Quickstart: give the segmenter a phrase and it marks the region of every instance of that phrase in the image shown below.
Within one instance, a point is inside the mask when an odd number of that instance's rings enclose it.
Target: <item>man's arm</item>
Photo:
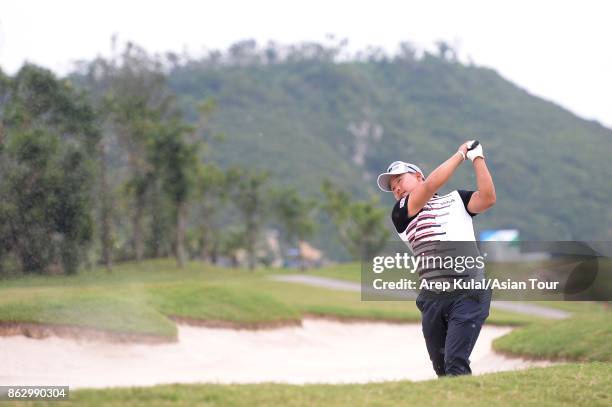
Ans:
[[[484,158],[478,157],[474,159],[473,163],[476,176],[477,186],[478,190],[473,193],[467,207],[468,211],[472,213],[482,213],[494,205],[496,201],[496,193],[491,175],[486,165]]]
[[[408,217],[413,216],[420,211],[433,195],[437,191],[450,179],[454,172],[464,160],[468,148],[464,142],[456,153],[439,166],[428,176],[426,180],[414,189],[410,194],[408,201]]]

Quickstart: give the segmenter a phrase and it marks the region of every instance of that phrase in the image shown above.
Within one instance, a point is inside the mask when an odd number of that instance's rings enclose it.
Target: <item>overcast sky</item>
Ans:
[[[612,45],[612,3],[605,1],[546,1],[542,0],[522,1],[356,1],[309,0],[297,1],[248,1],[227,0],[213,1],[59,0],[50,1],[2,0],[0,8],[0,65],[4,71],[13,74],[25,60],[45,66],[61,74],[69,71],[74,60],[92,58],[99,54],[108,55],[111,37],[115,32],[120,40],[131,40],[154,52],[186,50],[194,55],[200,55],[205,48],[224,48],[241,39],[254,38],[262,45],[269,40],[285,43],[304,41],[324,41],[328,33],[348,40],[353,51],[374,44],[393,52],[400,41],[409,40],[421,48],[430,49],[435,41],[441,39],[458,46],[463,61],[470,57],[476,64],[494,68],[504,76],[534,94],[555,102],[583,117],[597,120],[612,128]]]

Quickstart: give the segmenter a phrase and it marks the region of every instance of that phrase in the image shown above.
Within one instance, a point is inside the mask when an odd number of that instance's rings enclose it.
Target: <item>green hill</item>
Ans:
[[[170,84],[179,95],[183,107],[195,119],[195,103],[203,98],[215,98],[218,108],[209,129],[228,135],[224,141],[213,143],[211,157],[223,166],[234,164],[271,170],[275,184],[296,186],[307,195],[319,194],[321,180],[329,178],[350,191],[359,199],[375,194],[382,195],[381,205],[390,206],[393,198],[379,192],[375,183],[376,175],[395,159],[417,163],[427,174],[452,153],[466,139],[480,139],[497,188],[497,204],[490,212],[479,216],[478,228],[519,228],[524,239],[568,240],[576,239],[593,240],[612,238],[612,210],[607,200],[612,196],[612,170],[607,163],[612,151],[612,131],[595,122],[584,120],[548,101],[535,97],[490,69],[462,64],[429,54],[417,59],[386,59],[368,62],[354,61],[335,63],[319,59],[306,59],[293,62],[217,65],[201,61],[193,61],[174,68],[170,74]],[[447,189],[476,187],[470,164],[465,164],[450,182]]]

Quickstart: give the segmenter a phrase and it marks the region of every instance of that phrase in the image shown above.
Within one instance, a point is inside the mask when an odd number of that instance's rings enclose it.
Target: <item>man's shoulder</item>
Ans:
[[[431,201],[433,201],[445,199],[455,196],[458,192],[460,190],[453,190],[443,194],[437,194],[439,193],[434,194],[430,200]]]
[[[469,211],[468,209],[468,205],[473,194],[476,191],[470,190],[457,189],[450,192],[450,193],[445,196],[449,196],[458,197],[461,201],[466,212],[473,218],[476,214]]]

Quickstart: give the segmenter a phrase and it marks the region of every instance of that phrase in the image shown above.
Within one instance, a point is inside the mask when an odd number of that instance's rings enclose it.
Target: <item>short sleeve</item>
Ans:
[[[471,198],[474,192],[475,191],[465,190],[457,190],[461,198],[465,208],[466,212],[472,217],[476,216],[478,214],[474,213],[473,213],[468,210],[468,205]]]
[[[402,233],[407,229],[408,225],[416,216],[410,217],[408,215],[408,196],[404,197],[397,201],[392,211],[391,218],[394,225],[396,229],[397,233]]]

